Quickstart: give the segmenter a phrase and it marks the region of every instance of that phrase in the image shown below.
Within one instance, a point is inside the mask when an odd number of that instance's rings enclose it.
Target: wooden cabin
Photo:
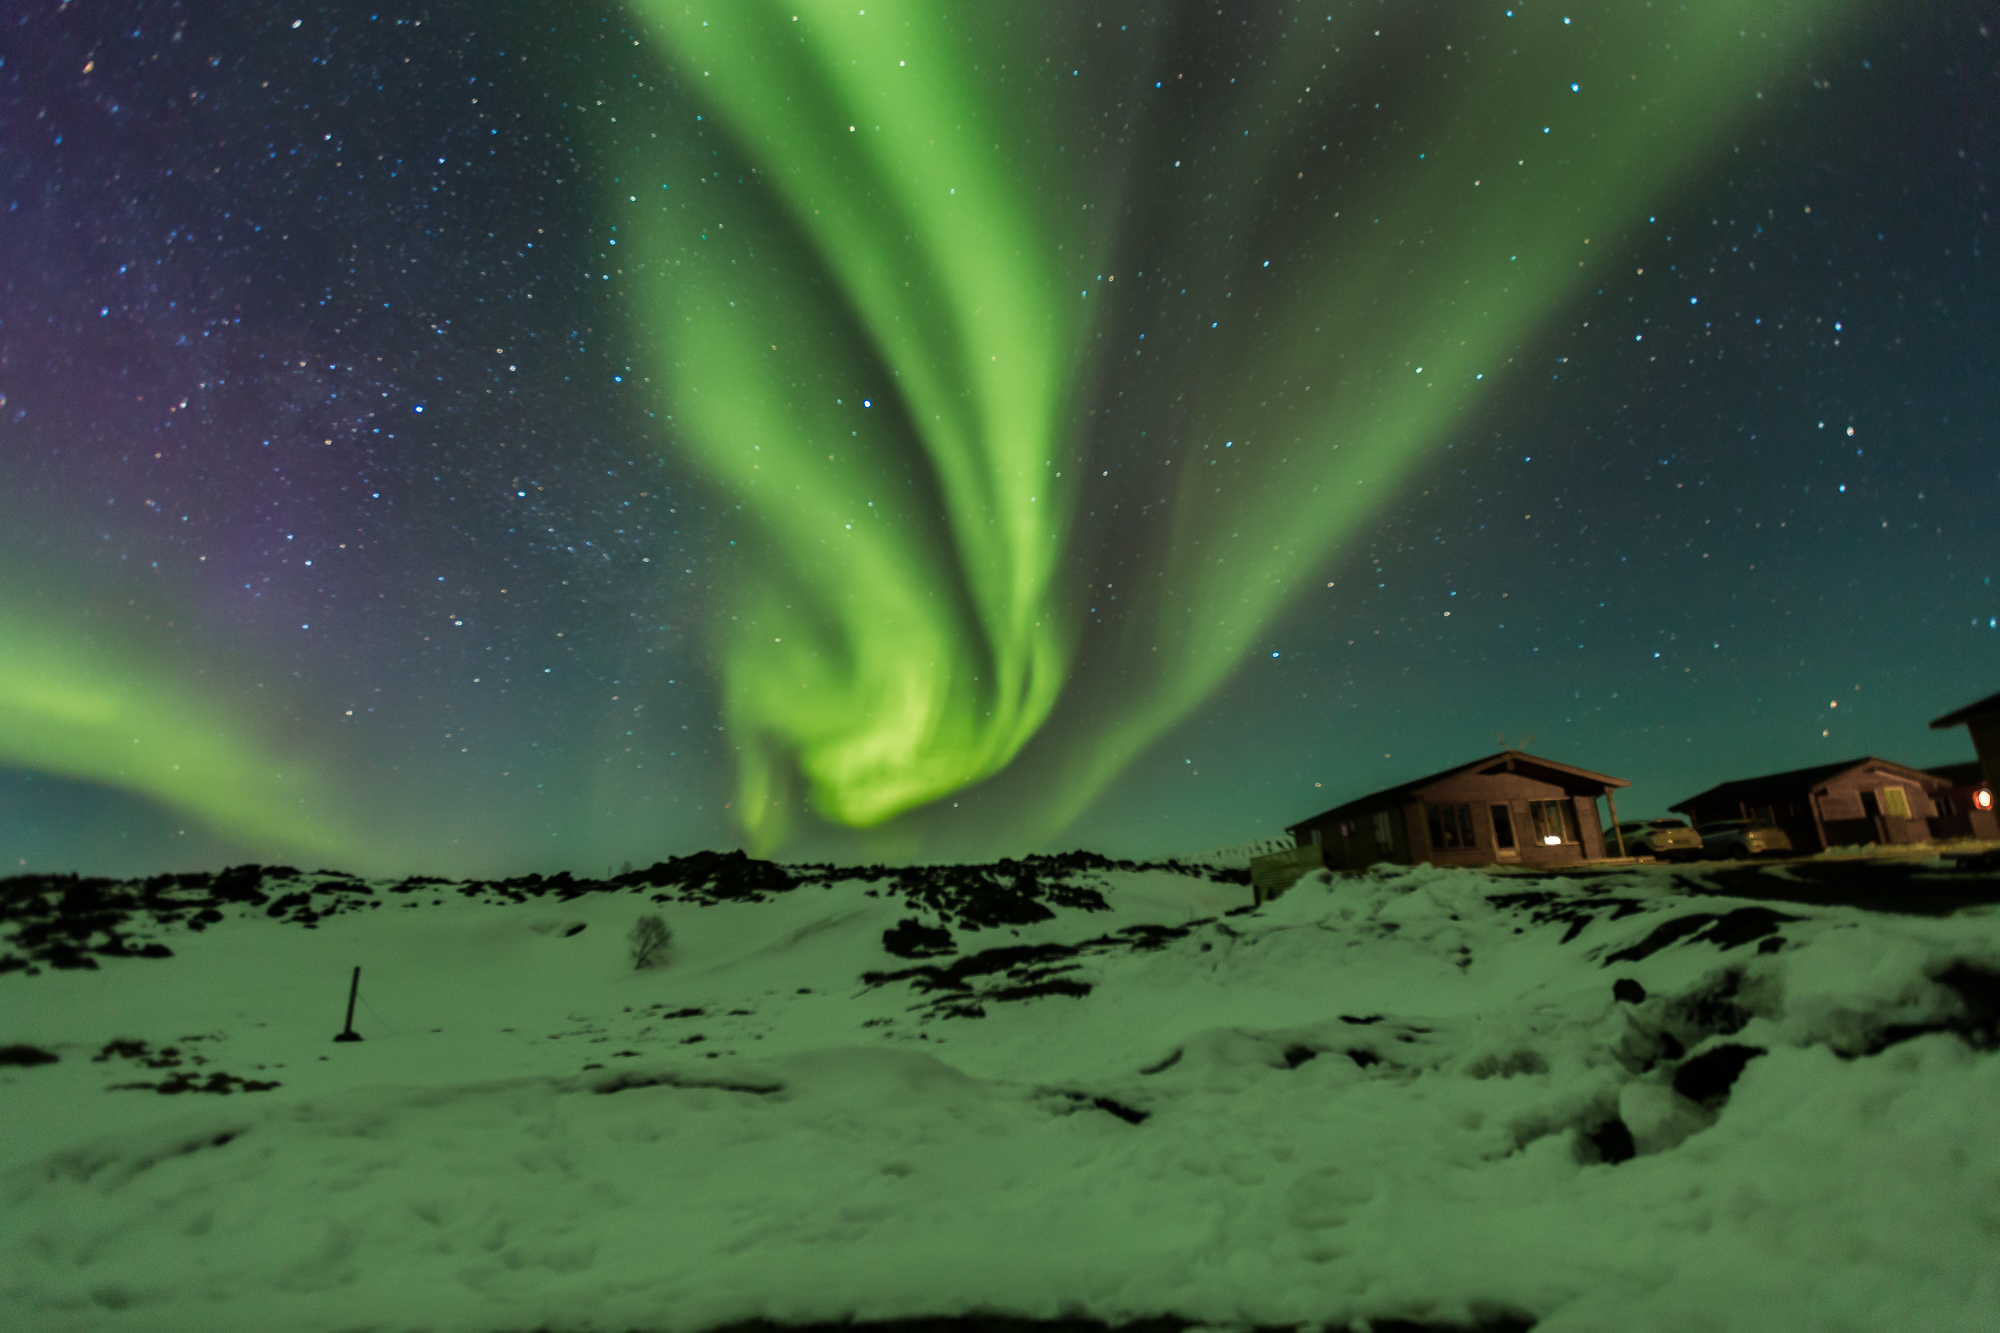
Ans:
[[[1330,869],[1360,869],[1376,863],[1470,866],[1497,864],[1552,866],[1606,859],[1598,802],[1630,782],[1513,750],[1506,750],[1348,802],[1289,826],[1301,859],[1316,860]]]
[[[1962,838],[2000,841],[2000,811],[1996,811],[1995,793],[1977,760],[1957,764],[1934,767],[1926,771],[1951,785],[1930,794],[1937,813],[1930,819],[1932,838],[1939,840]]]
[[[1944,730],[1962,725],[1968,727],[1985,783],[1991,788],[2000,787],[2000,693],[1996,693],[1932,721],[1929,725],[1932,730]]]
[[[1811,854],[1836,845],[1919,843],[1932,837],[1930,821],[1938,812],[1931,796],[1952,786],[1947,780],[1925,771],[1870,756],[1723,783],[1668,808],[1689,817],[1696,827],[1721,820],[1752,819],[1784,830],[1797,854]]]

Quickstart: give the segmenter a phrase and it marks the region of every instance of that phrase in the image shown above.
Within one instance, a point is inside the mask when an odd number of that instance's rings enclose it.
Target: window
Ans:
[[[1535,843],[1550,846],[1579,842],[1574,806],[1568,799],[1534,801],[1528,802]]]
[[[1502,849],[1513,849],[1515,846],[1510,807],[1503,803],[1494,803],[1491,807],[1495,846]]]
[[[1374,839],[1378,850],[1389,850],[1394,846],[1391,822],[1391,810],[1376,811],[1373,820]]]
[[[1907,819],[1911,817],[1907,791],[1899,785],[1880,789],[1881,807],[1884,814],[1894,817]]]
[[[1432,845],[1436,849],[1472,848],[1476,846],[1471,817],[1470,804],[1428,804],[1426,808]]]

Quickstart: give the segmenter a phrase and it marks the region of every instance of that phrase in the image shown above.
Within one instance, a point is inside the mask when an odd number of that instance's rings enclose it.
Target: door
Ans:
[[[1518,862],[1519,852],[1514,833],[1510,807],[1505,803],[1494,803],[1489,807],[1493,831],[1493,844],[1497,860],[1504,862]]]
[[[1879,844],[1888,842],[1881,809],[1876,793],[1872,790],[1863,790],[1860,794],[1861,803],[1865,817],[1870,821],[1873,832],[1873,841]]]

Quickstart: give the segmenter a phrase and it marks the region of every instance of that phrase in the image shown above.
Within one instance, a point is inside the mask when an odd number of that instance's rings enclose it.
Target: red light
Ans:
[[[1982,786],[1974,793],[1974,804],[1980,811],[1991,811],[1994,807],[1994,798],[1992,790]]]

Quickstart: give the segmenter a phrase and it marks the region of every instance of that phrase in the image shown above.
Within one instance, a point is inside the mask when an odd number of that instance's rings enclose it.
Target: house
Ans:
[[[1750,819],[1777,826],[1787,834],[1796,853],[1811,854],[1832,846],[1872,843],[1914,843],[1931,838],[1930,819],[1938,813],[1932,795],[1949,789],[1952,783],[1934,774],[1871,756],[1855,759],[1722,783],[1668,808],[1689,817],[1696,827],[1723,820]]]
[[[1596,803],[1630,782],[1513,750],[1503,751],[1348,802],[1289,826],[1300,856],[1334,869],[1358,869],[1378,863],[1466,866],[1497,864],[1550,866],[1605,859],[1606,851]]]
[[[1988,788],[2000,786],[2000,693],[1996,693],[1932,721],[1929,725],[1932,730],[1944,730],[1963,725],[1968,728]]]
[[[1991,784],[1987,782],[1977,760],[1932,768],[1926,771],[1950,783],[1948,787],[1931,794],[1937,812],[1930,820],[1933,839],[1971,838],[2000,841],[2000,811],[1995,811],[1995,795]]]

